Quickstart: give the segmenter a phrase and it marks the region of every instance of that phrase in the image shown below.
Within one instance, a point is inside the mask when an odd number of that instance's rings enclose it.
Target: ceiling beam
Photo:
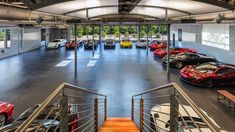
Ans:
[[[165,9],[179,12],[189,15],[191,15],[191,13],[181,10],[180,10],[173,8],[164,7],[158,6],[143,5],[136,5],[136,7],[146,7],[153,8],[162,9],[167,10]],[[107,5],[105,6],[95,6],[97,7],[84,8],[71,11],[63,13],[65,15],[66,15],[76,12],[85,10],[89,10],[88,11],[92,9],[101,8],[114,7],[118,7],[118,5]]]
[[[195,1],[200,2],[212,5],[220,7],[231,10],[234,10],[234,5],[232,5],[225,1],[219,0],[192,0]]]
[[[89,18],[151,18],[158,19],[160,18],[149,15],[137,14],[122,14],[124,15],[120,14],[108,14],[104,15],[100,15],[92,17]]]

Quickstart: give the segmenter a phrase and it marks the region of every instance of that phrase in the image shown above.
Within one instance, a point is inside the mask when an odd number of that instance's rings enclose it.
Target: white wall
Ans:
[[[4,49],[4,53],[2,54],[0,54],[0,59],[2,59],[11,56],[16,55],[20,53],[26,52],[40,47],[41,45],[41,32],[40,28],[26,28],[12,27],[10,28],[11,32],[11,47],[8,49]]]
[[[235,59],[235,54],[234,50],[235,46],[235,26],[231,26],[230,24],[229,30],[230,28],[230,51],[226,50],[205,45],[202,44],[202,25],[200,24],[172,24],[171,27],[171,32],[176,34],[177,37],[178,31],[178,29],[182,29],[183,30],[183,34],[189,34],[187,33],[193,34],[196,36],[196,40],[194,41],[188,41],[188,39],[184,37],[187,37],[183,35],[183,43],[182,46],[184,47],[193,48],[197,50],[202,53],[214,56],[220,61],[226,63],[235,64],[234,57]],[[176,47],[177,45],[177,39],[179,39],[176,37]],[[217,30],[216,28],[213,30]],[[231,41],[232,38],[233,41]]]

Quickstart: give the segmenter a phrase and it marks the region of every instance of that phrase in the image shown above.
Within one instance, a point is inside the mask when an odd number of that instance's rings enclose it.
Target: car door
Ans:
[[[189,60],[188,60],[190,64],[195,65],[199,63],[200,63],[199,60],[199,56],[195,54],[190,54],[189,56]]]

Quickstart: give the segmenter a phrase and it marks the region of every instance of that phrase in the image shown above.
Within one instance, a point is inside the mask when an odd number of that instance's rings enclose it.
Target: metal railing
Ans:
[[[139,128],[141,132],[156,132],[154,131],[161,132],[167,131],[174,132],[183,131],[191,132],[197,131],[201,132],[206,131],[219,132],[220,128],[216,125],[212,118],[211,118],[191,100],[191,99],[176,83],[173,83],[158,87],[136,95],[132,96],[132,103],[131,118]]]
[[[29,130],[32,131],[40,131],[51,132],[55,131],[68,132],[68,131],[75,132],[97,132],[99,128],[107,118],[107,96],[82,88],[66,83],[62,83],[59,87],[50,94],[37,108],[20,126],[16,131],[19,132],[24,132]],[[40,124],[34,125],[37,120],[40,120]]]

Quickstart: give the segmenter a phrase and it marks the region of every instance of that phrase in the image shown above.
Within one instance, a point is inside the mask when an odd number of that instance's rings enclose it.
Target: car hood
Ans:
[[[166,51],[162,49],[157,49],[159,50],[155,50],[154,53],[159,54],[165,54],[166,52]]]
[[[168,122],[170,120],[170,116],[169,115],[165,115],[168,114],[170,114],[170,103],[165,103],[158,105],[154,106],[151,110],[151,114],[152,116],[156,114],[158,115],[158,119],[164,121],[164,122]],[[190,115],[190,116],[196,118],[200,118],[192,108],[191,106],[185,105],[179,105],[179,110],[178,110],[182,117],[188,117],[188,116],[187,112],[191,114]],[[213,118],[210,117],[205,111],[201,109],[201,111],[216,125],[219,129],[220,127],[216,123]],[[161,128],[165,128],[165,126],[166,124],[162,122],[156,120],[156,121]],[[204,131],[204,129],[206,130],[209,128],[202,128]],[[161,112],[165,113],[167,114],[163,114],[159,113]],[[188,110],[186,113],[184,109]]]
[[[189,78],[193,78],[198,79],[202,77],[206,77],[210,75],[209,74],[197,72],[195,69],[195,67],[191,65],[184,67],[180,72],[180,74],[184,76],[185,77]]]
[[[137,45],[147,45],[147,42],[137,42]]]

